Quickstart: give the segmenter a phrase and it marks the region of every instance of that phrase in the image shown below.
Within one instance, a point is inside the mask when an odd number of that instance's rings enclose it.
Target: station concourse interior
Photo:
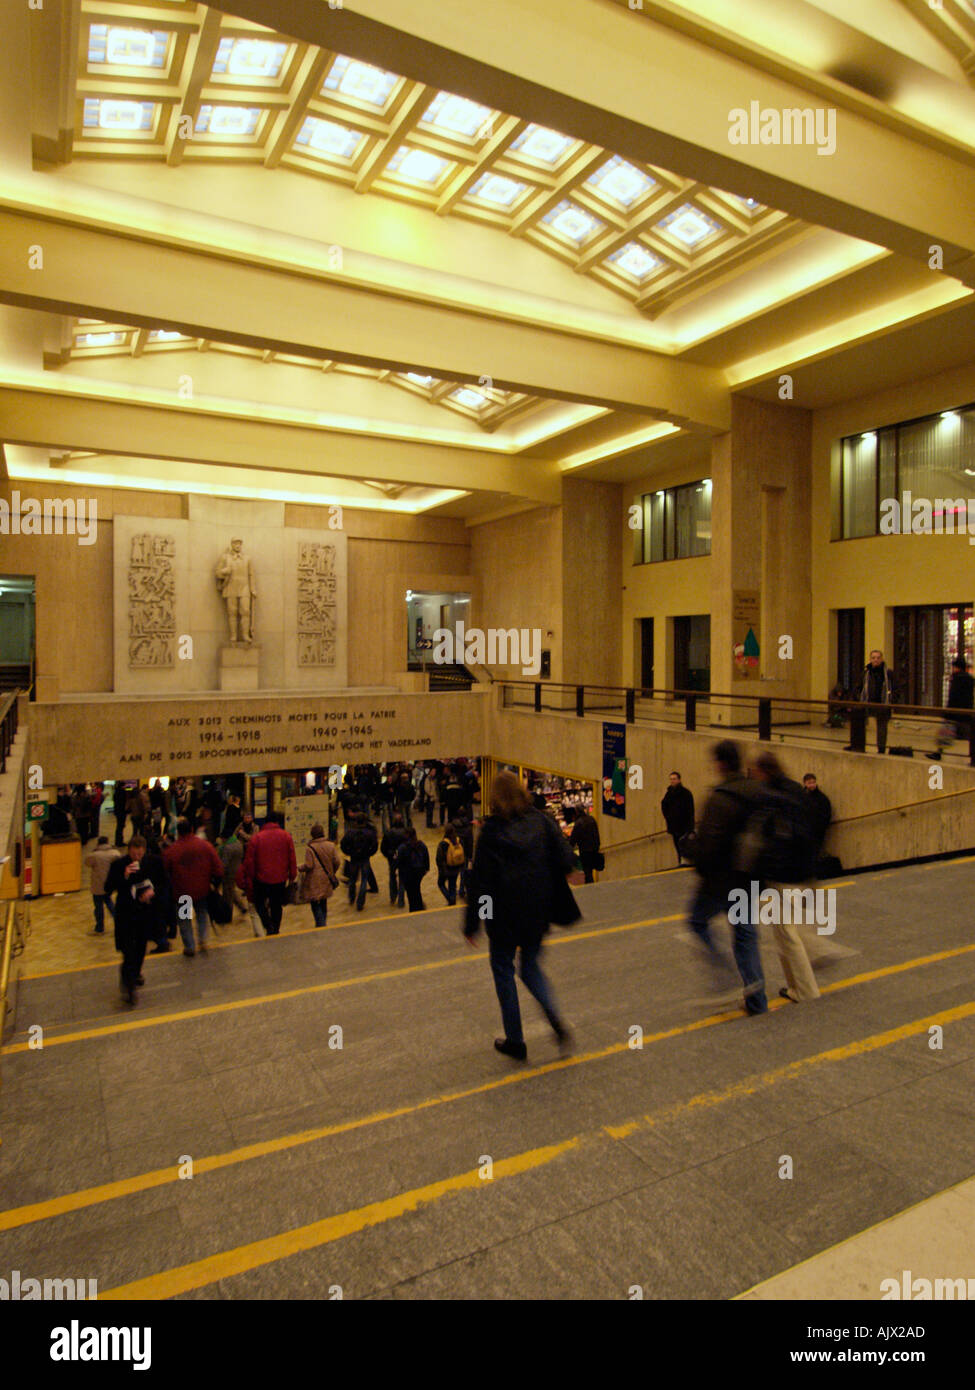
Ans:
[[[222,0],[24,0],[0,17],[0,1270],[86,1269],[115,1298],[876,1299],[904,1273],[974,1291],[975,962],[969,893],[975,846],[975,730],[949,699],[975,650],[975,12],[959,2],[703,0],[498,0],[473,23],[464,0]],[[575,1037],[561,1056],[532,998],[522,992],[527,1064],[496,1055],[497,1009],[483,932],[468,951],[433,864],[418,913],[389,900],[383,855],[373,859],[379,889],[357,908],[340,881],[322,931],[305,902],[284,905],[280,936],[264,937],[244,911],[216,929],[208,953],[147,956],[136,1008],[120,996],[113,933],[93,933],[90,853],[137,830],[107,795],[82,834],[56,817],[84,787],[235,795],[256,820],[280,812],[302,862],[313,822],[329,825],[344,778],[435,766],[457,772],[478,832],[495,774],[509,769],[569,834],[579,809],[594,814],[604,867],[573,886],[583,918],[549,937],[544,957]],[[702,1007],[702,975],[687,921],[696,872],[679,861],[660,806],[673,768],[704,809],[721,738],[815,778],[833,805],[827,842],[835,959],[816,1000],[790,1000],[770,929],[759,928],[769,1012]],[[891,676],[891,710],[862,717],[866,667],[877,651]],[[444,821],[412,805],[417,832],[435,862]]]

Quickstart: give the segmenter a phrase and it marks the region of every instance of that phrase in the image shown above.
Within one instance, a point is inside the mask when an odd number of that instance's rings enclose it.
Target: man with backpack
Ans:
[[[731,892],[744,888],[747,893],[752,875],[736,868],[738,842],[759,802],[758,785],[742,777],[739,747],[732,740],[723,740],[714,747],[712,754],[720,780],[706,802],[695,842],[695,866],[701,878],[688,923],[702,945],[714,976],[714,993],[708,1000],[709,1006],[722,1004],[733,975],[727,956],[714,943],[709,926],[712,918],[729,910]],[[750,912],[736,911],[733,927],[733,954],[745,991],[744,1008],[749,1015],[767,1012],[768,1007],[755,922],[750,922]]]
[[[454,823],[450,822],[446,827],[444,837],[437,848],[436,861],[438,872],[438,886],[449,906],[456,904],[458,876],[466,861],[465,852]]]

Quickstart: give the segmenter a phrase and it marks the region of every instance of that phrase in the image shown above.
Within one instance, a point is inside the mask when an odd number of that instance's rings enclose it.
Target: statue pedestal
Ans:
[[[224,692],[244,692],[257,691],[259,687],[259,671],[260,647],[256,645],[240,646],[225,644],[220,647],[219,656],[219,689]]]

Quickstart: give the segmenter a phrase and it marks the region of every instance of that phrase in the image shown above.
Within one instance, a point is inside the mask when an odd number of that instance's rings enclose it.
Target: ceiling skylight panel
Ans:
[[[340,92],[345,95],[380,109],[384,107],[393,89],[400,79],[397,75],[339,54],[335,59],[323,85],[323,92]]]
[[[563,200],[542,217],[542,222],[552,230],[579,247],[598,231],[604,228],[606,224],[569,200]]]
[[[408,184],[421,187],[434,188],[442,179],[447,169],[452,166],[450,161],[426,151],[405,146],[401,146],[389,161],[386,170],[388,175]]]
[[[427,109],[421,122],[439,129],[473,138],[482,128],[490,124],[495,114],[491,109],[461,97],[440,91]]]
[[[510,208],[514,203],[528,188],[527,184],[493,173],[482,174],[468,191],[466,198],[478,200],[497,207]]]
[[[125,132],[146,131],[151,129],[156,108],[155,103],[125,100],[85,98],[83,112],[83,124],[86,129],[99,129],[114,132]]]
[[[487,398],[474,390],[466,387],[461,387],[449,394],[448,399],[473,410],[479,410],[488,404]]]
[[[662,262],[641,244],[637,242],[631,242],[613,252],[607,259],[607,263],[622,271],[639,283],[646,279],[653,271],[661,266]]]
[[[516,153],[552,168],[577,141],[551,129],[532,124],[526,128],[509,147],[509,152]]]
[[[596,190],[599,194],[623,208],[629,208],[634,202],[656,186],[656,181],[620,157],[614,155],[588,178],[585,186]]]
[[[220,42],[212,70],[212,75],[226,75],[247,78],[276,78],[280,73],[288,48],[287,44],[271,41],[224,37]]]
[[[255,132],[261,112],[259,108],[203,104],[200,108],[195,127],[196,133],[223,136],[249,136]]]
[[[314,117],[306,117],[296,139],[296,145],[319,153],[323,155],[347,160],[352,158],[365,137],[359,132],[333,122]]]
[[[93,23],[89,28],[88,59],[89,66],[164,67],[170,36],[166,31],[125,28]]]
[[[76,336],[76,346],[89,347],[101,347],[118,345],[125,341],[126,335],[122,332],[90,332]]]
[[[706,239],[721,230],[718,224],[690,204],[685,204],[666,217],[657,225],[657,230],[663,230],[689,248],[694,248]]]

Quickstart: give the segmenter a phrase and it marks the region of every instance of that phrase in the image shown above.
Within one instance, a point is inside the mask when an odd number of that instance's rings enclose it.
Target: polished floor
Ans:
[[[776,998],[781,977],[770,940],[764,946],[773,1009],[758,1019],[701,1003],[706,983],[681,927],[692,876],[682,871],[578,888],[584,921],[552,936],[546,963],[576,1036],[576,1054],[561,1060],[531,999],[524,1001],[529,1062],[513,1064],[491,1048],[499,1022],[486,956],[460,938],[457,908],[335,921],[333,929],[242,939],[188,961],[179,953],[150,959],[138,1008],[121,1004],[114,961],[32,976],[30,944],[2,1065],[0,1265],[39,1275],[97,1278],[100,1295],[124,1298],[734,1298],[763,1285],[799,1265],[974,1176],[975,1164],[975,958],[969,901],[971,863],[957,861],[857,876],[836,886],[837,942],[849,948],[817,1002],[795,1005]],[[968,1233],[941,1219],[937,1251],[906,1238],[859,1278],[868,1299],[903,1268],[928,1277],[975,1275]],[[830,1282],[812,1277],[782,1297],[830,1296]]]

